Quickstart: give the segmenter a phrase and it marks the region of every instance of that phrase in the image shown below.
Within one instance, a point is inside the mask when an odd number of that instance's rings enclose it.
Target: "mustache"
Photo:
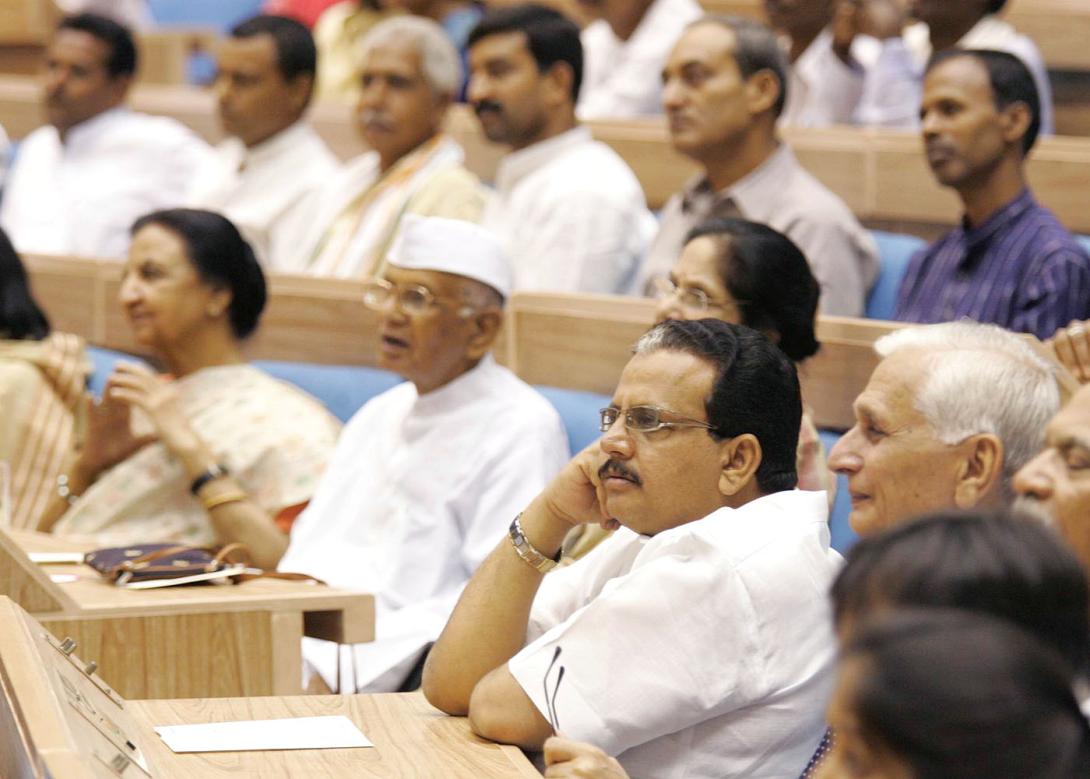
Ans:
[[[481,100],[473,103],[473,109],[476,115],[479,116],[483,113],[490,111],[499,114],[503,114],[503,109],[501,105],[493,101],[487,100]]]
[[[393,130],[393,124],[384,112],[374,109],[364,109],[359,112],[359,120],[363,125],[372,126],[376,126],[385,130]]]
[[[637,485],[641,485],[642,481],[637,473],[623,462],[610,457],[598,470],[598,476],[600,480],[610,477],[619,477],[630,481]]]

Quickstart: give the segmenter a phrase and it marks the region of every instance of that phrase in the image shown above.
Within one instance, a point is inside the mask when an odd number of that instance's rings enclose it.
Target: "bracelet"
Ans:
[[[70,506],[74,505],[80,497],[72,492],[69,485],[70,484],[69,475],[62,473],[57,475],[56,484],[56,491],[58,496],[65,501]]]
[[[523,513],[520,512],[511,523],[509,530],[509,537],[517,554],[523,561],[543,574],[547,573],[557,566],[559,560],[560,552],[558,551],[556,558],[550,558],[532,545],[523,532],[520,520]]]
[[[226,504],[244,501],[248,498],[247,494],[241,491],[231,492],[221,495],[212,497],[206,500],[201,500],[202,506],[207,513],[213,509]]]
[[[193,495],[197,495],[204,486],[211,481],[229,475],[227,467],[218,463],[214,463],[203,472],[195,478],[190,487],[190,491]]]

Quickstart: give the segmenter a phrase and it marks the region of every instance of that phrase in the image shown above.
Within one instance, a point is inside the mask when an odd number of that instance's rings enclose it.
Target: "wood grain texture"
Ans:
[[[88,545],[31,531],[0,532],[0,594],[9,596],[34,613],[55,636],[75,638],[84,657],[98,662],[101,677],[128,697],[165,697],[293,694],[301,692],[301,639],[306,633],[306,614],[316,612],[319,637],[341,642],[366,642],[374,639],[374,601],[371,595],[344,592],[306,583],[273,579],[258,579],[238,585],[169,588],[158,590],[127,590],[110,585],[90,567],[82,565],[31,565],[25,551],[86,551]],[[58,584],[48,578],[55,573],[76,579]]]
[[[353,777],[357,779],[492,779],[541,778],[517,748],[495,745],[472,736],[465,719],[446,716],[429,706],[419,693],[401,695],[314,696],[241,700],[236,699],[129,702],[130,711],[151,725],[344,714],[350,718],[375,745],[374,749],[289,751],[258,753],[172,754],[161,743],[152,745],[149,756],[161,769],[161,775],[167,779],[200,777],[210,779],[266,776],[303,777]]]

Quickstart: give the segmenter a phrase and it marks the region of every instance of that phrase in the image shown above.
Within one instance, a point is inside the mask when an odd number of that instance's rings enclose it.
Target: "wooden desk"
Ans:
[[[494,779],[541,778],[517,748],[493,744],[473,737],[465,719],[447,717],[428,705],[421,694],[364,696],[317,696],[141,701],[127,700],[104,684],[100,675],[87,667],[89,655],[65,650],[29,615],[6,597],[0,597],[0,777],[51,777],[55,779],[214,779],[218,777],[327,777],[333,779],[409,779]],[[162,743],[153,726],[327,715],[347,715],[373,743],[375,748],[191,754],[174,754]]]
[[[86,551],[87,546],[33,531],[0,532],[0,594],[6,595],[35,615],[58,638],[69,636],[77,641],[84,656],[97,660],[103,678],[126,697],[220,697],[244,695],[296,694],[301,692],[301,639],[303,634],[351,644],[374,640],[374,597],[305,583],[266,579],[230,586],[177,587],[158,590],[126,590],[107,583],[88,566],[56,565],[37,566],[29,561],[26,551]],[[75,575],[77,580],[60,583],[51,580],[50,575]]]
[[[375,745],[375,749],[289,751],[262,753],[174,754],[157,738],[147,740],[147,757],[161,768],[158,775],[167,779],[211,779],[247,776],[324,777],[350,776],[356,779],[390,779],[394,777],[434,777],[438,779],[509,779],[541,777],[518,748],[483,741],[471,733],[466,719],[446,716],[429,705],[420,693],[403,694],[199,700],[135,701],[128,708],[137,719],[154,726],[206,722],[310,716],[344,715],[350,718]]]

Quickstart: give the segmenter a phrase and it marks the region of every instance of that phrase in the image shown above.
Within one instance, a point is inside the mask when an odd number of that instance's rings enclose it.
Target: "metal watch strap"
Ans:
[[[558,561],[548,557],[532,545],[523,532],[520,520],[523,513],[519,513],[512,522],[509,529],[509,537],[516,552],[521,559],[541,573],[547,573],[557,566]]]

